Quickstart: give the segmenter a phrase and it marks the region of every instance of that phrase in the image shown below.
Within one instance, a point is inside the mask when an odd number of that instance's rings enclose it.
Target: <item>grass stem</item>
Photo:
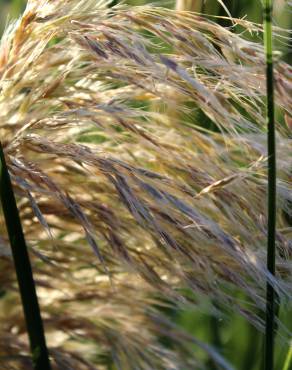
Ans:
[[[13,257],[23,308],[29,337],[34,369],[37,370],[51,370],[49,358],[39,306],[28,252],[14,194],[1,143],[0,144],[0,196],[5,220]]]
[[[273,49],[272,36],[272,15],[273,7],[272,0],[264,0],[264,39],[266,62],[267,103],[268,150],[268,227],[267,250],[267,267],[269,272],[273,275],[275,275],[275,247],[276,225],[276,154],[275,131],[274,93]],[[267,285],[266,302],[266,319],[265,342],[265,370],[273,370],[274,366],[274,354],[275,320],[275,307],[276,293],[272,285],[268,281]]]
[[[289,348],[286,359],[285,360],[284,367],[283,365],[283,370],[289,370],[290,366],[289,368],[292,358],[292,340],[289,344]]]

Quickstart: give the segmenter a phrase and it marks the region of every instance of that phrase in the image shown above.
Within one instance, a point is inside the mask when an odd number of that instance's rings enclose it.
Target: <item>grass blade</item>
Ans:
[[[292,354],[292,342],[289,343],[289,348],[286,359],[285,360],[284,367],[283,365],[283,370],[289,370],[290,362],[291,364]]]
[[[268,147],[268,229],[267,252],[267,268],[272,275],[275,275],[275,246],[276,224],[276,154],[275,131],[274,96],[274,82],[273,63],[272,26],[272,13],[273,7],[272,0],[264,0],[264,38],[266,62],[267,105]],[[268,281],[267,285],[266,302],[266,321],[265,344],[265,370],[271,370],[274,368],[274,353],[275,321],[275,306],[276,294],[272,285]]]
[[[26,244],[17,207],[16,202],[1,143],[0,144],[0,196],[4,215],[14,261],[18,283],[29,337],[34,367],[35,370],[51,370],[48,352],[45,339],[43,325],[40,312],[32,271]]]

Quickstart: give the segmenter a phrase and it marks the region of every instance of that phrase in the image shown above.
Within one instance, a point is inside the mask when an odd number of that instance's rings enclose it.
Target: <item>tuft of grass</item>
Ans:
[[[6,139],[5,152],[19,207],[27,242],[34,254],[33,260],[41,306],[43,310],[53,365],[60,368],[95,369],[183,369],[206,368],[211,361],[226,369],[232,368],[214,349],[178,328],[163,312],[167,309],[180,310],[190,307],[200,307],[207,299],[215,303],[208,308],[218,316],[237,311],[260,330],[264,330],[266,280],[274,287],[283,303],[289,301],[291,272],[291,231],[283,214],[290,214],[291,190],[291,166],[289,128],[276,122],[279,155],[278,178],[279,208],[277,237],[276,276],[271,276],[266,267],[267,165],[265,112],[265,52],[260,42],[254,42],[221,27],[211,20],[189,12],[174,11],[152,6],[130,7],[123,5],[108,9],[105,2],[66,0],[61,3],[54,1],[30,1],[22,17],[5,31],[0,48],[0,104],[1,132]],[[6,319],[1,330],[8,340],[0,346],[7,360],[19,369],[27,366],[27,349],[11,274],[2,278],[7,294],[0,300],[14,303],[14,310],[0,312]],[[292,98],[285,91],[291,86],[289,65],[279,60],[275,68],[275,103],[280,114],[290,116]],[[242,19],[234,19],[235,24],[254,35],[264,33],[261,26]],[[16,359],[10,357],[15,348],[22,354]],[[217,130],[207,130],[206,123],[211,123]],[[275,37],[281,38],[283,30],[277,30]],[[7,263],[8,256],[3,253],[2,264]]]

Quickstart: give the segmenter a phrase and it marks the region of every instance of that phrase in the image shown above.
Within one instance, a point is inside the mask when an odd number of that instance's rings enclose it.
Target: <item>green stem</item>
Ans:
[[[268,223],[267,258],[267,267],[269,272],[273,275],[275,275],[275,247],[276,225],[276,150],[275,135],[274,90],[273,56],[272,31],[272,10],[273,12],[272,0],[264,0],[264,38],[266,61],[267,104],[267,115],[268,137]],[[274,366],[274,351],[275,329],[275,302],[276,294],[272,285],[268,281],[267,285],[266,302],[266,321],[265,344],[265,370],[273,370]]]
[[[45,339],[43,325],[40,312],[33,275],[26,244],[16,203],[11,182],[6,163],[1,143],[0,144],[0,196],[7,230],[9,237],[19,287],[30,343],[34,368],[36,370],[51,370],[48,352]]]
[[[289,370],[290,362],[291,364],[292,354],[292,342],[290,343],[289,344],[289,348],[285,362],[283,368],[283,370]]]
[[[200,13],[204,14],[205,12],[206,4],[206,0],[202,0],[201,5]]]

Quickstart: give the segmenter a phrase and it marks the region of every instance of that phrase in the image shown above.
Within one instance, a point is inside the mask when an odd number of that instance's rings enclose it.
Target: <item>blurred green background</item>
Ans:
[[[198,311],[190,309],[182,313],[174,312],[168,312],[178,324],[197,337],[206,342],[215,346],[223,356],[224,356],[234,365],[235,369],[242,370],[259,370],[263,368],[262,363],[262,352],[263,334],[260,333],[245,320],[237,314],[216,318],[207,313],[209,310],[204,310]],[[225,2],[234,17],[241,17],[246,16],[249,21],[262,22],[261,8],[261,4],[260,0],[227,0]],[[0,0],[0,34],[2,33],[8,20],[16,18],[25,7],[26,0]],[[275,23],[285,28],[291,28],[292,24],[291,12],[287,11],[285,7],[285,0],[275,0]],[[276,354],[276,370],[282,370],[288,350],[287,342],[278,338]],[[225,15],[224,10],[218,4],[217,0],[206,0],[204,11],[209,14]],[[287,312],[281,312],[282,318],[291,331],[291,320]],[[147,0],[130,0],[127,2],[133,5],[138,5],[147,2]],[[217,366],[209,361],[209,370],[216,370]],[[285,60],[290,58],[286,47],[283,51]],[[172,2],[167,2],[168,7],[174,7],[176,3]],[[203,352],[198,354],[204,360],[208,362]],[[162,6],[166,4],[165,2],[161,2]],[[159,0],[154,3],[159,4]]]

